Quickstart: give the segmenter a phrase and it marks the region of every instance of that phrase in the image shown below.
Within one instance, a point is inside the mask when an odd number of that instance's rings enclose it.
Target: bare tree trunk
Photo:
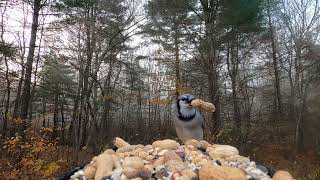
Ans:
[[[216,49],[211,44],[210,49],[211,49],[209,53],[208,59],[209,71],[207,75],[208,77],[209,91],[209,95],[210,99],[214,104],[216,108],[216,112],[212,113],[210,121],[212,121],[208,124],[211,124],[211,131],[213,134],[217,133],[217,129],[221,122],[220,121],[220,104],[219,99],[220,101],[220,96],[218,82],[218,78],[216,53]],[[209,44],[213,43],[213,40],[211,40]]]
[[[271,18],[271,9],[270,0],[267,0],[267,8],[268,22],[270,33],[271,44],[272,50],[273,68],[274,69],[275,83],[274,82],[275,88],[275,109],[278,114],[281,113],[281,103],[282,105],[281,99],[280,82],[278,66],[277,53],[277,51],[275,41],[275,36]]]
[[[33,13],[33,20],[31,30],[31,35],[30,39],[29,48],[26,65],[26,74],[25,74],[23,90],[22,95],[22,100],[21,115],[20,115],[23,121],[22,128],[21,127],[20,132],[23,136],[24,135],[24,131],[27,127],[26,118],[27,120],[30,98],[30,88],[31,82],[32,66],[34,58],[35,45],[36,41],[36,36],[38,28],[38,20],[41,0],[34,0]]]
[[[61,98],[62,98],[60,101],[60,109],[61,117],[61,121],[62,135],[61,133],[62,139],[61,137],[62,141],[63,145],[65,142],[65,127],[64,112],[64,106],[65,100],[62,96]]]
[[[87,132],[87,127],[86,127],[89,121],[89,111],[87,106],[88,100],[92,91],[92,90],[88,88],[92,88],[92,86],[89,86],[89,78],[91,70],[91,67],[93,55],[95,44],[95,20],[94,7],[90,7],[87,12],[86,25],[86,61],[83,78],[83,87],[82,92],[80,98],[80,108],[79,119],[80,124],[84,124],[83,125],[80,129],[79,134],[80,141],[80,146],[84,144],[85,144],[86,140]]]
[[[20,58],[20,62],[21,70],[20,77],[18,85],[16,97],[14,105],[13,114],[13,119],[17,118],[19,116],[18,113],[20,108],[21,102],[21,94],[22,86],[24,81],[25,69],[24,62],[26,49],[25,32],[27,20],[27,15],[24,15],[22,35],[22,39],[20,39],[20,52],[21,50]],[[23,1],[23,13],[25,9],[25,4]]]
[[[216,107],[216,111],[212,114],[208,124],[212,126],[210,128],[212,135],[215,135],[218,131],[220,124],[221,124],[220,119],[220,95],[218,81],[219,76],[218,69],[219,60],[217,55],[217,51],[216,30],[217,30],[216,23],[216,18],[218,3],[210,2],[206,0],[200,1],[202,6],[205,24],[206,38],[205,46],[207,46],[205,51],[203,54],[205,55],[204,64],[206,66],[207,72],[208,81],[209,95],[211,102],[213,102]]]
[[[175,89],[176,93],[176,96],[180,96],[179,95],[180,86],[182,85],[180,74],[180,66],[179,49],[178,38],[177,33],[175,33],[174,42],[175,61],[175,79],[176,91]],[[176,29],[177,31],[177,28]]]
[[[303,116],[305,108],[305,101],[306,100],[302,99],[299,106],[299,112],[297,117],[296,118],[295,138],[295,155],[300,152],[302,152],[301,151],[303,147]],[[293,156],[295,157],[297,156]]]
[[[18,110],[20,105],[21,99],[21,92],[24,79],[23,76],[24,78],[24,73],[25,71],[23,59],[21,59],[21,68],[22,68],[19,81],[17,89],[16,99],[15,100],[13,112],[13,118],[14,120],[17,116],[18,118]]]
[[[54,98],[54,103],[55,103],[54,107],[54,111],[53,124],[54,125],[53,128],[53,138],[57,138],[58,136],[57,137],[58,133],[58,114],[59,100],[59,96],[57,93]]]
[[[241,92],[243,98],[244,112],[244,116],[242,117],[246,117],[244,122],[245,124],[245,130],[244,128],[245,133],[243,134],[245,138],[245,141],[250,133],[251,125],[251,114],[252,108],[254,101],[255,96],[252,92],[252,94],[248,94],[250,93],[249,90],[248,84],[247,82],[240,86]]]
[[[6,93],[4,93],[4,97],[5,99],[5,94],[7,94],[7,98],[5,104],[5,110],[3,120],[3,126],[2,133],[5,137],[7,129],[8,114],[9,110],[10,96],[10,86],[9,73],[8,60],[6,56],[7,55],[4,55],[4,59],[6,68],[5,76],[6,80],[6,85],[7,85],[6,89]],[[4,8],[1,14],[1,35],[0,33],[1,43],[5,44],[4,43],[4,15],[6,11],[7,5],[8,2],[6,0],[6,5],[5,3]],[[0,64],[2,61],[2,57],[0,60]]]
[[[208,76],[209,90],[209,95],[211,100],[214,104],[216,108],[216,112],[212,113],[210,120],[210,127],[209,127],[212,133],[214,134],[218,133],[218,130],[221,122],[220,121],[220,95],[218,91],[217,82],[218,84],[217,75],[211,74],[211,72]]]
[[[45,119],[46,115],[46,103],[45,99],[42,99],[42,112],[43,118],[42,127],[45,128],[46,127],[45,123],[46,117]]]
[[[88,122],[89,126],[88,127],[88,134],[86,139],[86,143],[85,143],[87,147],[91,146],[95,152],[97,149],[96,145],[97,141],[92,141],[92,137],[94,137],[97,135],[98,125],[97,119],[98,115],[98,108],[99,110],[98,103],[98,81],[97,83],[98,76],[98,72],[100,68],[99,54],[100,48],[98,48],[97,50],[96,48],[95,56],[93,64],[93,71],[92,75],[93,77],[91,83],[90,88],[89,88],[92,93],[92,96],[93,106],[91,106],[89,101],[88,100],[87,104],[89,108],[90,114],[91,115],[90,122]]]
[[[294,80],[292,70],[293,70],[292,61],[292,59],[288,70],[288,76],[290,87],[289,105],[289,112],[288,116],[290,119],[294,118],[295,111],[294,108],[295,110],[294,103],[295,99],[295,95]]]
[[[73,109],[72,120],[69,129],[69,135],[74,137],[73,146],[75,149],[78,145],[79,147],[79,142],[78,131],[80,127],[79,128],[78,117],[78,112],[79,106],[80,94],[82,86],[82,69],[80,64],[79,77],[79,81],[78,88],[76,96],[74,103]]]
[[[231,42],[230,48],[228,44],[227,55],[227,65],[228,73],[231,79],[232,94],[233,102],[233,116],[234,122],[238,131],[241,133],[241,117],[239,103],[238,92],[237,85],[237,81],[239,74],[239,70],[238,72],[239,67],[238,52],[238,47],[234,47],[238,45],[236,40],[234,40],[232,41]],[[237,37],[235,36],[234,38],[236,39]]]
[[[104,132],[109,132],[107,131],[111,128],[110,111],[110,101],[111,99],[109,98],[111,89],[111,79],[113,71],[113,64],[114,66],[113,57],[114,59],[113,55],[110,60],[108,71],[108,73],[106,79],[104,83],[104,104],[102,118],[102,130],[101,134],[103,132],[105,133],[100,135],[103,135],[100,137],[106,137],[107,134]]]
[[[37,77],[38,67],[40,59],[40,55],[42,39],[43,35],[44,27],[45,18],[43,18],[42,24],[43,24],[41,28],[39,42],[37,57],[36,62],[34,74],[34,80],[31,90],[30,94],[29,111],[29,118],[28,123],[31,124],[33,112],[33,98],[35,93],[35,89],[37,81]]]
[[[4,57],[5,64],[6,68],[6,75],[5,73],[7,88],[6,86],[7,90],[7,97],[5,105],[5,109],[4,120],[2,134],[5,136],[6,135],[7,127],[8,116],[9,112],[10,96],[10,86],[11,82],[10,84],[9,74],[9,70],[7,57]]]
[[[143,132],[144,130],[145,124],[144,120],[142,116],[142,94],[141,89],[143,88],[139,88],[137,98],[137,102],[138,106],[136,114],[137,114],[138,126],[138,132]]]
[[[74,101],[73,112],[72,116],[72,120],[69,129],[69,134],[70,136],[73,134],[74,141],[73,142],[73,147],[75,148],[79,146],[79,135],[78,131],[80,127],[79,126],[78,118],[79,114],[79,108],[80,94],[82,90],[83,86],[83,71],[84,63],[82,59],[81,44],[81,26],[79,27],[78,36],[78,60],[80,65],[79,70],[79,74],[78,87],[76,97]]]
[[[295,52],[296,52],[295,64],[295,68],[296,72],[294,82],[295,80],[294,93],[294,99],[295,97],[294,103],[296,111],[296,118],[295,139],[295,155],[300,152],[302,151],[304,145],[303,142],[303,127],[304,123],[303,122],[305,110],[306,102],[306,93],[304,89],[308,84],[307,83],[304,79],[304,72],[302,62],[302,46],[300,41],[299,40],[295,42],[296,44],[296,48]]]

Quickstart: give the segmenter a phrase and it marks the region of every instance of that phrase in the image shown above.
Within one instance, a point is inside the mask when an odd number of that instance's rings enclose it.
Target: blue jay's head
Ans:
[[[193,95],[189,94],[183,94],[178,97],[178,102],[181,108],[192,108],[191,104],[192,100],[196,99]]]
[[[177,116],[178,116],[180,120],[187,121],[191,120],[195,117],[196,113],[196,111],[191,104],[191,102],[195,99],[196,99],[193,95],[189,94],[183,94],[178,97],[176,107],[177,105]]]

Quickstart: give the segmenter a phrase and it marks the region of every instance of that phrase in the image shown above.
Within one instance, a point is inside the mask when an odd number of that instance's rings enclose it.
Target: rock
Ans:
[[[196,150],[196,147],[192,145],[186,145],[185,147],[190,150]]]
[[[124,146],[129,146],[131,145],[122,139],[118,137],[117,137],[115,138],[114,138],[113,142],[114,146],[116,146],[117,148],[126,147]]]
[[[146,169],[142,169],[139,174],[139,178],[140,177],[143,179],[150,179],[151,178],[152,172],[145,168]]]
[[[78,170],[79,176],[83,176],[84,175],[84,171],[83,170],[79,170],[79,172]]]
[[[133,151],[137,149],[142,149],[145,147],[142,145],[129,145],[131,146],[126,146],[118,148],[116,152],[117,153],[122,153],[129,152]]]
[[[179,157],[180,156],[176,154],[175,151],[168,151],[164,154],[163,158],[164,156],[164,162],[171,161],[169,160],[173,160],[182,161],[180,162],[184,161]]]
[[[191,180],[195,178],[197,178],[197,174],[191,169],[187,168],[181,171],[182,176],[186,177],[186,178]]]
[[[260,170],[266,174],[270,173],[269,172],[267,168],[265,166],[261,165],[256,165],[256,168],[260,169]]]
[[[128,180],[128,179],[123,173],[120,178],[120,180]]]
[[[204,159],[201,159],[199,163],[197,164],[200,166],[205,166],[212,165],[212,162],[208,160]]]
[[[115,154],[115,151],[111,149],[108,149],[103,152],[105,154]]]
[[[294,180],[293,176],[288,172],[287,171],[279,170],[278,172],[277,170],[272,179],[273,180]]]
[[[124,168],[123,173],[123,174],[129,179],[137,177],[141,176],[140,175],[140,171],[131,167],[126,167],[128,168]]]
[[[179,148],[175,150],[175,152],[183,161],[185,158],[185,153],[184,149],[180,148]]]
[[[152,155],[148,155],[145,159],[149,161],[154,159],[155,157]]]
[[[163,165],[158,165],[160,166],[156,166],[155,170],[157,171],[161,171],[161,169],[165,169],[165,166]]]
[[[182,177],[181,179],[182,175],[180,171],[177,171],[173,173],[170,179],[173,180],[178,180],[182,179]]]
[[[185,144],[187,146],[191,145],[192,146],[195,148],[201,147],[200,146],[200,142],[198,140],[194,139],[190,139],[186,141]]]
[[[221,166],[221,162],[218,160],[216,160],[215,163],[220,166]]]
[[[197,149],[203,153],[206,153],[206,148],[198,147]]]
[[[112,171],[114,166],[112,154],[104,153],[99,155],[96,161],[97,165],[97,167],[95,175],[95,180],[99,180],[103,177],[106,176],[110,176],[112,175]]]
[[[165,163],[165,167],[168,171],[172,172],[181,171],[186,168],[186,165],[181,161],[174,160],[170,160]]]
[[[227,145],[214,145],[212,146],[207,148],[207,152],[211,158],[215,159],[216,158],[225,158],[236,155],[239,155],[239,151],[235,147]]]
[[[249,164],[250,163],[250,159],[246,157],[241,156],[237,154],[233,155],[223,158],[226,160],[229,161],[234,161],[246,164]]]
[[[211,144],[204,140],[200,140],[200,141],[199,143],[200,147],[205,149],[209,147],[210,145],[211,147]]]
[[[168,149],[165,149],[161,150],[158,154],[159,156],[163,156],[165,153],[169,151]]]
[[[121,179],[122,169],[115,169],[113,172],[112,176],[111,177],[112,180],[120,180]]]
[[[111,176],[104,176],[99,179],[100,180],[107,180],[111,179]]]
[[[250,167],[250,166],[245,169],[245,170],[249,176],[255,179],[264,180],[268,180],[270,179],[268,175],[261,170],[255,167]]]
[[[176,141],[170,139],[167,139],[163,140],[159,140],[152,143],[153,148],[167,149],[170,150],[176,149],[179,145]]]
[[[142,180],[142,178],[141,177],[138,177],[130,179],[131,180]]]
[[[116,138],[114,144],[119,148],[115,151],[108,149],[98,156],[93,158],[91,162],[82,169],[77,169],[71,179],[94,179],[99,180],[104,179],[123,180],[134,179],[138,180],[143,179],[194,180],[213,180],[217,179],[226,180],[242,180],[246,179],[255,180],[270,180],[269,174],[273,174],[267,166],[257,165],[247,157],[240,156],[238,151],[235,147],[227,145],[210,145],[207,141],[187,140],[184,145],[180,145],[176,141],[168,139],[156,141],[150,145],[131,145],[122,140]],[[292,180],[293,178],[287,171],[278,171],[272,180]]]
[[[146,165],[143,167],[151,172],[155,171],[154,170],[154,166],[149,164],[147,165]]]
[[[154,149],[153,149],[152,145],[149,144],[145,146],[144,149],[145,151],[149,153],[149,154],[153,152]]]
[[[122,169],[120,158],[115,154],[112,154],[113,161],[113,165],[114,167],[112,168],[118,169]]]
[[[139,153],[138,151],[138,156],[143,159],[145,159],[150,155],[145,151],[140,151]]]
[[[160,179],[164,179],[164,178],[169,176],[169,174],[165,168],[164,167],[162,168],[156,172],[154,176],[156,177],[154,178]]]
[[[126,157],[123,162],[122,165],[122,166],[124,169],[129,167],[132,168],[139,170],[140,169],[144,168],[144,164],[143,160],[139,157],[131,156],[133,157]]]
[[[210,165],[209,167],[208,165],[202,167],[199,172],[199,178],[202,180],[243,180],[247,180],[246,175],[242,170],[235,168],[230,167],[214,166]]]
[[[84,176],[88,179],[93,179],[95,176],[96,172],[96,168],[93,166],[87,166],[84,170]]]
[[[202,153],[199,151],[195,150],[193,151],[186,151],[186,154],[190,159],[192,163],[197,164],[203,159],[206,159],[206,156]]]
[[[156,167],[160,165],[163,165],[165,161],[165,158],[164,157],[160,157],[154,161],[153,166]]]

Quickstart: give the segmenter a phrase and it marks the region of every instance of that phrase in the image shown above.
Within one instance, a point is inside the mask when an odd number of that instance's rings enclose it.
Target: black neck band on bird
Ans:
[[[189,121],[193,119],[196,115],[196,110],[195,113],[190,116],[184,116],[181,114],[179,101],[180,101],[178,98],[177,103],[178,117],[180,120],[185,121]]]

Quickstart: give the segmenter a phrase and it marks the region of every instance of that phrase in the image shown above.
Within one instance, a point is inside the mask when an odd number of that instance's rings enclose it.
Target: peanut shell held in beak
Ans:
[[[192,101],[191,104],[193,107],[197,107],[209,112],[215,112],[215,106],[211,103],[204,101],[200,99],[196,99]]]

